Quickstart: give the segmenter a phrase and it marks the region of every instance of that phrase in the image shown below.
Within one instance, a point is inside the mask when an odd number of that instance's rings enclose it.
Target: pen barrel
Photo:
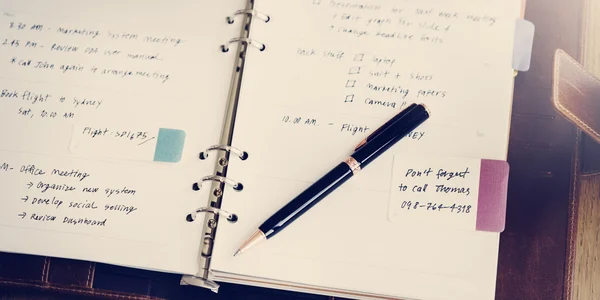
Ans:
[[[389,120],[384,124],[380,127],[378,128],[365,139],[364,142],[366,145],[366,143],[371,141],[376,138],[387,128],[394,125],[394,124],[400,120],[413,109],[418,105],[414,103],[404,109],[395,116]],[[365,145],[359,145],[361,146],[356,147],[355,151],[356,151]]]
[[[268,239],[290,224],[299,217],[338,187],[352,177],[353,174],[351,169],[346,163],[342,162],[314,183],[279,210],[263,223],[259,228]]]
[[[370,141],[363,146],[359,148],[356,152],[351,155],[354,159],[360,163],[361,168],[363,168],[387,150],[430,117],[429,113],[423,105],[417,105],[395,122],[393,126],[383,131]]]

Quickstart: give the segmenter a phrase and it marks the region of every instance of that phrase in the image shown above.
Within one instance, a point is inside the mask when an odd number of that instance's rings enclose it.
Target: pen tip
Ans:
[[[238,255],[246,251],[252,247],[254,245],[263,240],[266,240],[266,237],[262,231],[258,230],[257,231],[253,233],[253,235],[248,238],[239,248],[235,253],[234,256]]]

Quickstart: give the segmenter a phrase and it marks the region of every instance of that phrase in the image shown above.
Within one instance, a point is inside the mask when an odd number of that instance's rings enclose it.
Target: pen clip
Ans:
[[[409,106],[397,114],[385,123],[364,139],[362,140],[355,146],[354,151],[356,151],[363,147],[365,145],[371,140],[385,130],[391,126],[415,107],[418,105],[414,103]]]

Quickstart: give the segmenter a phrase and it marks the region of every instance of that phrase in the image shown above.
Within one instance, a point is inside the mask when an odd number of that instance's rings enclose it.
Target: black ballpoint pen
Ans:
[[[302,192],[260,225],[258,229],[241,245],[234,255],[235,256],[244,252],[261,241],[271,238],[315,205],[359,171],[430,117],[429,112],[422,104],[412,104],[388,121],[356,146],[354,153]]]

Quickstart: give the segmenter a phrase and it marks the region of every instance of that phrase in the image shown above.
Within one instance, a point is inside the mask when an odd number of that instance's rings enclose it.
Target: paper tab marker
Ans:
[[[156,146],[154,154],[154,161],[169,162],[176,162],[180,161],[182,155],[185,138],[185,132],[181,130],[172,129],[160,128],[158,134]]]

